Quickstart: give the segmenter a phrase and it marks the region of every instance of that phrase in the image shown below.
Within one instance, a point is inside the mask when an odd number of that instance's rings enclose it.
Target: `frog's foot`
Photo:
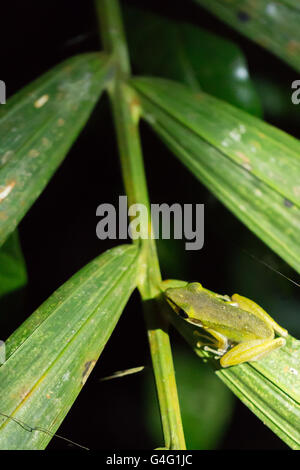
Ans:
[[[237,307],[239,306],[238,302],[232,299],[230,296],[226,295],[216,294],[215,296],[219,299],[224,301],[227,304]]]
[[[214,294],[216,298],[217,297],[219,299],[223,300],[227,302],[231,302],[231,300],[232,300],[230,296],[226,295],[218,294]]]
[[[204,346],[203,349],[208,352],[212,352],[212,353],[217,355],[218,357],[214,359],[219,359],[219,355],[220,357],[223,356],[225,354],[226,350],[224,350],[218,349],[218,350],[211,348],[208,346]]]
[[[220,360],[221,367],[228,367],[234,365],[240,364],[244,362],[255,361],[260,359],[274,350],[284,346],[286,342],[284,338],[281,337],[276,339],[270,339],[254,340],[241,343],[235,346],[227,352],[224,355]]]

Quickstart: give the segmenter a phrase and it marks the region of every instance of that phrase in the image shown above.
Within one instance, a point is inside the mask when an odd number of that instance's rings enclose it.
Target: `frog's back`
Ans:
[[[186,319],[192,323],[201,325],[211,328],[220,333],[225,335],[230,341],[238,342],[255,339],[274,338],[274,331],[261,319],[254,314],[236,307],[221,299],[219,299],[200,288],[196,293],[194,288],[187,286],[183,295],[183,291],[181,289],[181,295],[184,300],[184,309],[190,318]]]
[[[220,299],[204,294],[202,297],[201,292],[194,307],[199,313],[202,318],[202,325],[212,328],[226,336],[227,338],[237,342],[254,339],[274,338],[273,330],[261,319],[255,315],[232,305]]]

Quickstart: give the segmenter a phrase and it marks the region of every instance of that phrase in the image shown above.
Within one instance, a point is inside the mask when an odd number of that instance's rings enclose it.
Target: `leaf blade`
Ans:
[[[112,73],[112,65],[108,57],[97,53],[91,53],[73,57],[55,67],[38,79],[27,86],[10,99],[0,113],[0,135],[1,141],[0,156],[0,246],[17,225],[39,195],[63,159],[85,123]]]
[[[0,449],[43,449],[51,439],[49,433],[54,433],[72,405],[94,366],[116,324],[129,296],[136,285],[138,252],[136,247],[124,245],[108,251],[94,260],[77,273],[51,296],[6,342],[7,360],[0,368],[0,386],[1,392],[0,411],[32,427],[46,429],[48,433],[39,431],[32,433],[18,425],[15,421],[0,416]]]
[[[200,5],[204,7],[221,19],[240,32],[263,47],[269,50],[293,67],[296,70],[300,71],[300,62],[299,58],[300,44],[299,24],[300,16],[299,2],[296,0],[286,0],[281,2],[271,3],[267,0],[259,0],[254,3],[248,0],[235,0],[228,3],[221,0],[194,0]]]
[[[288,445],[294,449],[300,449],[300,371],[299,367],[300,361],[300,341],[289,335],[285,346],[271,353],[259,361],[245,363],[227,368],[221,368],[211,353],[204,351],[197,346],[198,340],[194,333],[194,327],[176,314],[170,307],[166,305],[166,314],[173,325],[202,360],[209,361],[214,368],[216,374],[248,408]]]
[[[300,251],[298,242],[300,234],[300,196],[293,190],[298,187],[298,174],[300,145],[297,140],[245,113],[225,103],[221,103],[221,109],[226,108],[226,118],[223,113],[218,113],[220,101],[211,97],[208,98],[209,104],[205,110],[207,95],[197,93],[198,103],[195,95],[187,89],[181,94],[184,87],[174,82],[147,78],[138,78],[131,81],[141,102],[143,117],[162,138],[180,160],[245,224],[300,273]],[[224,135],[228,135],[228,115],[237,128],[242,125],[248,136],[241,155],[233,155],[240,142],[234,142],[232,147],[230,140],[226,146],[222,145]],[[253,134],[261,150],[251,162],[250,167],[248,156],[251,152]],[[265,145],[264,135],[269,135],[275,146]],[[250,119],[251,124],[248,130],[246,124]],[[207,125],[207,119],[214,123]],[[264,161],[265,155],[272,154]],[[217,135],[219,127],[222,131]],[[257,128],[253,131],[257,121]],[[217,109],[213,111],[214,104]]]
[[[125,8],[125,20],[132,61],[139,74],[155,76],[175,80],[188,86],[195,91],[202,90],[222,99],[255,115],[262,116],[262,111],[259,99],[250,77],[245,57],[240,49],[235,43],[192,24],[176,21],[145,11],[132,8]]]

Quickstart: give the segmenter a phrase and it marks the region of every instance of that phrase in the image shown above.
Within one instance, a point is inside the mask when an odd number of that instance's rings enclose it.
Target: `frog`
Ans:
[[[203,287],[199,282],[184,283],[183,281],[175,282],[175,287],[167,287],[173,283],[165,280],[167,288],[163,290],[164,297],[175,312],[182,318],[196,327],[194,333],[197,337],[197,347],[215,354],[215,358],[220,359],[220,365],[224,368],[248,362],[259,360],[271,352],[285,345],[288,331],[282,327],[259,305],[246,297],[236,294],[231,296],[216,294]]]

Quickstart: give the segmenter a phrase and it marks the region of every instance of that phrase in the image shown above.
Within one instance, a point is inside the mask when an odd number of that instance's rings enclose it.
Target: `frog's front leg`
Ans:
[[[261,339],[244,342],[240,343],[235,346],[222,356],[220,363],[222,367],[227,367],[243,363],[243,362],[259,360],[264,356],[268,354],[272,351],[285,345],[285,338],[278,338],[276,339]]]
[[[203,330],[203,334],[197,330],[194,331],[194,333],[199,339],[197,343],[197,348],[203,347],[204,350],[212,352],[220,356],[224,355],[228,349],[229,345],[228,339],[223,335],[219,333],[212,329],[206,327],[202,327],[200,331]],[[206,334],[209,333],[209,335]]]

